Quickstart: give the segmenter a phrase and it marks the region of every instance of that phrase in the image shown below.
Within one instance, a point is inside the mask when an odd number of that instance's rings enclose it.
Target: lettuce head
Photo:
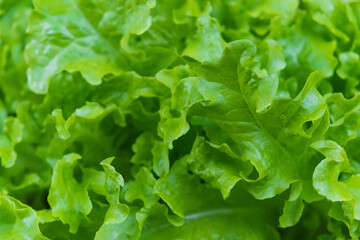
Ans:
[[[86,240],[281,240],[339,240],[360,239],[360,81],[360,0],[55,0],[0,0],[0,239],[9,240],[71,239]]]

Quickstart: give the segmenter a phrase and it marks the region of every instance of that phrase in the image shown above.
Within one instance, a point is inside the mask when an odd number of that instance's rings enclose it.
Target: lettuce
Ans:
[[[325,0],[265,0],[261,1],[229,0],[52,0],[0,1],[0,239],[107,239],[111,240],[226,239],[360,239],[360,86],[360,43],[359,39],[360,5],[359,1]]]

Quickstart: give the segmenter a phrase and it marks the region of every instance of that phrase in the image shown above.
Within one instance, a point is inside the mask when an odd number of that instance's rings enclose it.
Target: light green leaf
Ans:
[[[196,35],[189,38],[189,42],[187,46],[182,54],[193,58],[201,62],[206,61],[214,62],[218,60],[221,56],[222,51],[226,44],[225,43],[221,36],[220,26],[216,19],[205,15],[201,16],[197,19],[197,30]]]
[[[328,199],[335,202],[341,202],[342,204],[343,213],[332,213],[329,215],[335,215],[337,219],[344,222],[348,225],[351,235],[356,231],[347,219],[354,220],[360,220],[360,205],[359,200],[360,194],[358,188],[358,184],[360,177],[357,173],[352,174],[351,171],[349,161],[345,152],[339,145],[332,141],[321,141],[313,144],[312,147],[322,153],[326,158],[319,163],[314,172],[313,179],[315,189],[322,195]],[[344,178],[339,175],[342,173],[348,173],[348,176]],[[344,213],[345,218],[339,217]]]
[[[352,94],[356,94],[355,86],[356,88],[358,84],[358,78],[360,74],[360,62],[359,55],[355,52],[341,52],[339,56],[340,66],[337,70],[337,73],[340,78],[347,80],[348,84],[348,86],[346,86],[347,94],[349,94],[348,91]]]
[[[14,148],[17,143],[21,142],[21,141],[23,137],[23,128],[24,128],[23,124],[19,122],[20,121],[16,118],[7,118],[4,123],[5,127],[5,135],[1,135],[0,138],[0,156],[2,160],[2,166],[8,167],[12,167],[15,163],[17,156],[17,154]]]
[[[322,153],[326,158],[322,161],[319,164],[316,168],[313,175],[313,183],[316,190],[322,195],[326,196],[329,200],[334,201],[347,201],[351,199],[351,194],[347,191],[346,186],[343,182],[338,181],[339,176],[342,171],[347,171],[349,167],[349,163],[345,151],[335,142],[327,140],[328,141],[321,141],[313,143],[311,146],[315,149]]]
[[[138,165],[143,165],[151,169],[152,165],[152,155],[151,150],[153,146],[153,137],[150,132],[146,132],[137,137],[137,138],[135,142],[132,146],[132,151],[133,149],[134,154],[131,159],[131,162]]]
[[[304,207],[303,199],[300,196],[302,188],[301,182],[296,182],[291,185],[291,191],[289,199],[286,201],[284,206],[283,213],[280,217],[279,219],[280,227],[284,228],[293,226],[298,223],[302,214]]]
[[[97,118],[103,114],[104,112],[104,108],[97,103],[93,102],[87,102],[86,105],[81,108],[77,109],[76,108],[75,115],[77,116],[88,119],[93,119]]]
[[[159,179],[156,183],[154,187],[154,192],[162,198],[168,205],[172,211],[180,217],[184,218],[185,214],[188,214],[200,208],[200,209],[205,207],[211,204],[210,201],[199,201],[203,196],[207,196],[208,199],[213,199],[214,197],[217,201],[221,199],[220,195],[210,189],[206,188],[200,183],[200,179],[198,176],[189,174],[187,164],[186,158],[184,158],[175,162],[170,171],[167,175]]]
[[[183,1],[175,1],[179,7],[173,11],[173,17],[174,22],[178,24],[182,24],[186,23],[188,17],[199,17],[202,13],[206,13],[210,10],[209,8],[210,6],[207,1],[187,0]]]
[[[143,201],[145,207],[148,208],[152,207],[159,199],[160,198],[153,193],[153,188],[155,184],[156,180],[148,169],[144,167],[141,167],[135,177],[135,180],[128,183],[126,187],[125,198],[125,200],[129,202],[133,202],[135,199],[139,199]]]
[[[63,159],[59,159],[54,167],[51,185],[49,192],[48,201],[52,209],[53,216],[60,218],[62,222],[70,225],[70,232],[76,233],[82,219],[89,214],[92,208],[92,204],[88,195],[86,182],[78,182],[73,176],[73,172],[77,162],[81,157],[77,154],[72,153],[64,156]]]
[[[56,109],[52,112],[52,116],[54,116],[56,121],[56,129],[58,133],[59,138],[66,140],[66,139],[70,137],[70,134],[66,125],[66,123],[63,117],[62,110],[60,109]]]
[[[220,190],[224,198],[227,198],[229,195],[231,190],[234,186],[240,179],[240,172],[246,168],[245,164],[239,159],[234,159],[230,157],[211,146],[205,141],[203,137],[197,137],[194,143],[193,148],[190,154],[186,159],[190,166],[189,167],[192,171],[214,187]]]
[[[104,224],[99,230],[96,234],[95,239],[96,240],[108,239],[121,240],[133,240],[138,239],[141,229],[141,221],[140,224],[136,217],[136,211],[135,209],[131,209],[130,213],[124,221],[118,223],[114,223]],[[121,217],[124,213],[120,213]]]
[[[42,235],[39,228],[39,218],[34,210],[30,207],[24,204],[12,197],[4,195],[0,195],[0,239],[17,240],[23,240],[34,239],[38,240],[43,239],[43,240],[48,239]]]
[[[153,168],[155,173],[160,177],[164,176],[169,170],[169,163],[168,148],[163,141],[159,141],[155,140],[152,147],[151,152],[153,156]]]
[[[31,39],[26,48],[26,58],[29,65],[28,74],[29,87],[34,91],[38,93],[46,93],[48,88],[48,83],[53,76],[64,70],[71,72],[79,71],[90,84],[97,85],[101,83],[101,78],[108,73],[116,74],[122,73],[122,69],[127,69],[127,65],[119,47],[120,40],[123,35],[128,34],[135,33],[139,34],[145,31],[151,24],[151,19],[149,15],[149,10],[155,6],[155,0],[150,0],[145,2],[141,1],[134,2],[121,0],[103,3],[96,1],[82,1],[71,0],[50,2],[42,0],[34,1],[35,8],[30,17],[29,29],[28,29]],[[130,11],[131,7],[136,11]],[[39,54],[43,56],[38,58]]]
[[[326,97],[326,102],[330,111],[331,121],[332,122],[329,129],[327,133],[332,139],[336,140],[339,145],[345,146],[350,140],[354,139],[358,136],[358,132],[360,121],[359,108],[360,110],[360,95],[355,96],[351,99],[347,99],[340,93],[335,93],[333,94],[328,94]]]
[[[119,201],[119,197],[120,189],[124,184],[124,180],[122,176],[116,171],[114,167],[110,165],[114,158],[108,158],[99,163],[103,166],[105,174],[105,179],[104,186],[105,188],[107,201],[112,205],[113,204],[117,204]]]
[[[132,147],[132,149],[135,153],[131,159],[134,164],[143,165],[149,169],[153,169],[155,173],[159,176],[163,176],[168,172],[169,168],[169,164],[168,149],[164,142],[155,139],[153,135],[149,132],[145,132],[137,138],[135,143]]]

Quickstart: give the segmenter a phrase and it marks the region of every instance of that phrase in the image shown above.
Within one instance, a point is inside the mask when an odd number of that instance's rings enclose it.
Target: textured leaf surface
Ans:
[[[266,239],[303,240],[360,239],[360,136],[360,95],[359,91],[360,63],[360,2],[356,0],[253,0],[17,0],[0,0],[0,239],[47,239],[112,240],[165,239],[200,240]]]

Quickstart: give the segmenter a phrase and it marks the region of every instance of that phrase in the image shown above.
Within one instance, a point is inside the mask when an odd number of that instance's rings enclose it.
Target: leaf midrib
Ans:
[[[214,209],[202,211],[194,213],[187,215],[185,215],[185,222],[184,225],[180,226],[179,228],[183,226],[188,223],[186,221],[194,221],[199,219],[203,219],[207,217],[219,216],[234,215],[240,215],[243,213],[248,213],[253,215],[254,213],[254,209],[252,208],[246,208],[248,209],[240,208],[217,208],[219,209]],[[177,227],[168,222],[165,223],[160,225],[145,232],[141,232],[140,240],[141,238],[168,227]],[[255,211],[261,212],[263,212],[258,209]]]

